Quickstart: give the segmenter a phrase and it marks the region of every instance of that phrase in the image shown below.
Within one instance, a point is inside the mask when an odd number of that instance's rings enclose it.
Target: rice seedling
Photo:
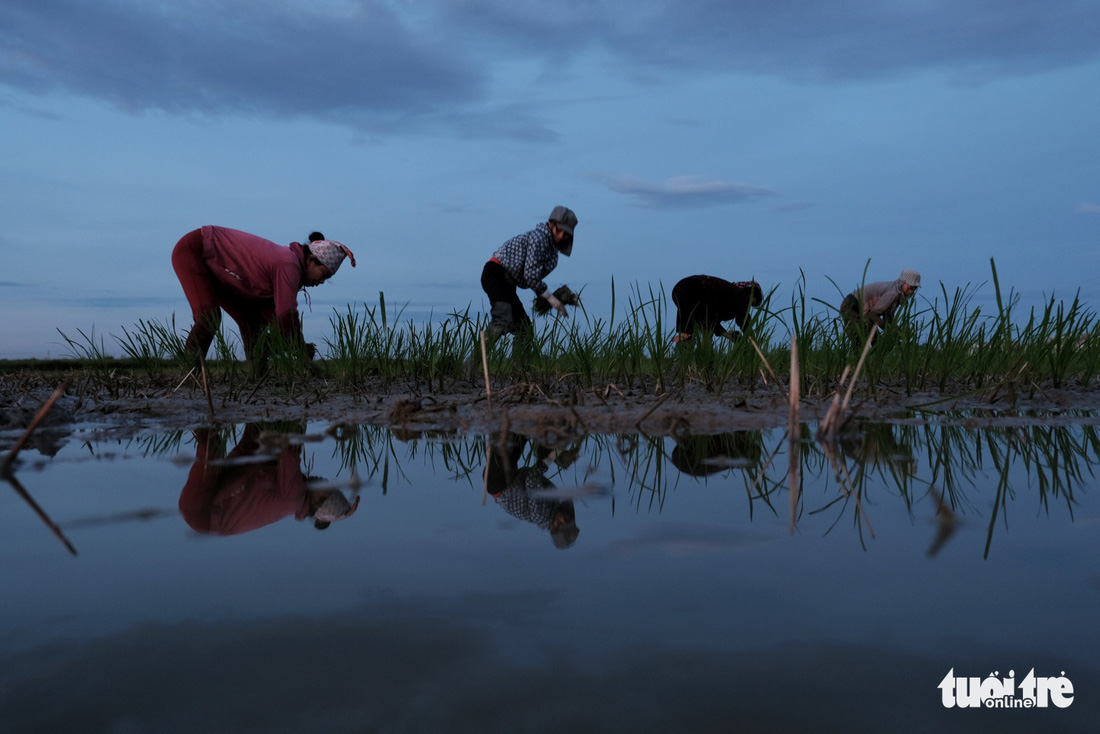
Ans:
[[[163,322],[139,320],[133,331],[122,326],[122,336],[112,335],[126,356],[151,376],[164,367],[164,362],[176,362],[184,357],[184,342],[176,327],[174,314]]]
[[[284,380],[292,386],[299,378],[310,373],[311,355],[303,349],[299,335],[288,335],[278,328],[268,327],[262,330],[253,344],[251,357],[254,376],[260,379],[269,374]]]
[[[826,300],[808,294],[805,275],[800,270],[788,306],[777,307],[779,286],[773,287],[751,313],[738,340],[712,339],[702,335],[688,347],[673,344],[668,316],[669,302],[662,284],[633,283],[625,300],[611,280],[611,311],[606,318],[575,308],[569,318],[536,316],[529,351],[514,348],[515,337],[500,338],[488,348],[489,374],[496,383],[531,382],[548,394],[555,390],[591,390],[610,383],[661,393],[671,385],[699,385],[716,397],[731,389],[752,391],[775,376],[782,385],[791,368],[789,340],[794,336],[799,346],[799,393],[804,396],[828,397],[862,350],[846,332],[834,304],[846,294],[833,282],[837,297]],[[1100,369],[1100,339],[1091,339],[1098,317],[1076,296],[1065,302],[1052,297],[1021,315],[1020,296],[1011,290],[1003,294],[994,262],[990,261],[997,310],[987,313],[974,303],[982,285],[948,288],[941,283],[931,299],[912,300],[899,309],[869,354],[857,390],[869,398],[885,385],[911,394],[930,389],[944,393],[989,390],[993,400],[1048,385],[1091,384]],[[310,362],[296,345],[270,329],[259,341],[253,380],[268,374],[292,387],[308,375],[323,374],[334,379],[339,388],[359,393],[368,384],[384,390],[400,383],[418,391],[445,391],[448,381],[469,381],[466,359],[478,349],[478,334],[486,329],[488,316],[458,311],[420,323],[403,319],[404,307],[393,314],[382,291],[376,304],[348,305],[329,316],[329,333],[322,338],[323,360]],[[142,320],[115,338],[129,365],[153,374],[160,369],[191,369],[189,363],[170,364],[182,354],[182,340],[172,319],[162,322]],[[239,359],[240,344],[220,329],[215,338],[211,374],[233,384],[248,371]],[[70,356],[91,367],[118,366],[94,330],[72,338],[61,332]]]
[[[330,321],[334,336],[323,339],[329,348],[330,368],[335,371],[344,387],[356,387],[368,376],[376,376],[382,379],[383,386],[387,386],[400,376],[407,365],[409,336],[415,336],[415,326],[409,325],[410,334],[396,328],[391,328],[384,292],[379,292],[379,305],[375,307],[363,304],[359,313],[349,305],[344,313],[335,312]],[[396,317],[399,323],[404,309],[400,309]]]
[[[93,367],[102,366],[113,359],[107,352],[105,343],[101,335],[97,344],[94,326],[86,333],[80,329],[76,329],[80,338],[72,338],[59,329],[57,331],[63,340],[67,355]]]
[[[359,385],[367,377],[370,364],[368,352],[369,338],[362,319],[370,314],[365,309],[362,315],[348,304],[344,313],[335,311],[329,319],[332,330],[332,337],[325,340],[328,350],[328,356],[344,387]]]
[[[663,317],[665,302],[663,286],[659,285],[656,292],[652,286],[648,286],[648,297],[643,293],[640,283],[633,286],[634,295],[627,300],[628,317],[622,326],[618,345],[626,360],[622,366],[624,381],[641,380],[644,388],[647,378],[654,382],[654,392],[664,391],[666,378],[674,358],[670,339],[663,326]]]
[[[800,269],[800,276],[796,283],[790,307],[775,314],[776,320],[785,327],[787,341],[792,336],[798,340],[801,366],[800,393],[808,395],[825,395],[838,380],[845,367],[849,364],[851,356],[848,338],[843,332],[838,319],[829,312],[837,310],[835,306],[819,299],[808,299],[805,292],[805,275]],[[789,352],[777,350],[771,363],[778,369],[790,369]],[[825,313],[811,310],[810,301],[816,302],[826,307]]]
[[[905,357],[902,362],[908,390],[924,389],[929,381],[935,382],[942,392],[952,380],[965,379],[976,387],[984,385],[998,351],[985,342],[985,329],[979,308],[969,309],[975,290],[969,287],[957,288],[951,296],[941,283],[941,291],[944,301],[943,308],[939,307],[938,298],[927,311],[930,315],[926,325],[926,338],[923,345],[903,346]],[[999,327],[993,333],[1000,333]]]

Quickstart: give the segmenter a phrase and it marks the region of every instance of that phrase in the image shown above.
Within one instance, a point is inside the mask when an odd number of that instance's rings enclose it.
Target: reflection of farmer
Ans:
[[[909,474],[915,473],[916,465],[911,447],[899,443],[892,424],[857,419],[854,423],[844,428],[839,437],[839,444],[844,455],[861,465],[869,467],[884,467],[893,466]]]
[[[758,465],[762,456],[763,440],[762,431],[736,431],[728,433],[712,435],[686,435],[676,438],[676,444],[671,455],[672,463],[683,473],[693,476],[705,476],[724,471],[735,465],[752,466]]]
[[[223,459],[224,443],[218,435],[206,428],[195,430],[196,458],[180,496],[180,511],[188,525],[198,532],[219,535],[235,535],[258,529],[292,515],[299,521],[313,516],[317,529],[327,528],[331,522],[350,516],[358,506],[359,496],[352,505],[338,490],[310,490],[300,466],[301,446],[284,445],[266,461],[233,462],[257,454],[260,445],[257,439],[261,429],[255,424],[248,424],[237,446]]]
[[[856,346],[862,346],[872,326],[877,326],[881,331],[887,322],[892,322],[895,312],[914,294],[921,284],[920,273],[904,268],[896,281],[884,281],[867,284],[846,296],[841,305],[840,312],[846,331]]]
[[[485,477],[487,491],[506,512],[517,518],[531,523],[544,530],[548,530],[555,547],[562,549],[571,547],[579,534],[575,521],[575,509],[572,501],[556,501],[532,497],[532,493],[555,489],[555,486],[545,475],[556,454],[551,452],[530,467],[518,468],[526,440],[515,434],[508,434],[503,445],[495,444],[490,447]]]
[[[739,329],[744,329],[750,307],[759,306],[763,300],[762,290],[756,281],[730,282],[711,275],[694,275],[682,279],[674,286],[671,297],[677,308],[676,320],[677,342],[683,342],[690,339],[696,330],[733,339],[739,336],[737,332],[727,331],[721,322],[734,319]]]

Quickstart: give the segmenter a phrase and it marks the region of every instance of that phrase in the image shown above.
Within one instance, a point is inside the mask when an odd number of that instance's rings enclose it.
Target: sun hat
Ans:
[[[915,288],[919,288],[921,284],[921,276],[917,271],[909,269],[902,269],[900,279],[904,283]]]
[[[308,248],[311,254],[315,257],[334,274],[346,256],[350,259],[352,267],[356,267],[355,258],[350,249],[341,243],[328,240],[320,240],[309,243]]]
[[[554,207],[549,217],[549,221],[555,222],[561,228],[572,235],[575,227],[578,222],[576,214],[570,209],[564,206],[559,206]]]
[[[556,246],[563,255],[570,256],[572,251],[574,228],[578,222],[576,214],[570,209],[564,206],[559,206],[554,207],[549,217],[549,221],[553,222],[561,229],[568,233],[569,237]]]

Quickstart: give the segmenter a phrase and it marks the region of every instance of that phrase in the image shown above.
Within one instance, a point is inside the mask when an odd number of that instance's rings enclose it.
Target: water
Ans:
[[[1094,731],[1097,712],[1100,586],[1096,469],[1100,436],[1090,424],[981,430],[946,421],[930,425],[866,424],[832,450],[811,440],[810,426],[800,437],[792,503],[789,443],[782,430],[699,437],[591,436],[571,445],[512,436],[398,436],[383,429],[308,425],[237,426],[219,433],[146,432],[122,438],[89,426],[62,433],[21,455],[11,488],[0,493],[0,732],[675,731],[924,731],[929,730]],[[1007,710],[945,708],[940,685],[945,676],[1005,678],[1009,672],[1070,680],[1075,694],[1070,706]],[[360,498],[354,512],[319,531],[304,502],[308,489]],[[56,535],[15,487],[22,487],[59,531]],[[208,463],[223,445],[244,460]]]

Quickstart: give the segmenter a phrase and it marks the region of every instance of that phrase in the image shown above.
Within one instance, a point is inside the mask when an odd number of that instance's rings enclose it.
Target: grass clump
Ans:
[[[612,279],[610,318],[592,317],[579,305],[568,318],[535,317],[535,349],[513,358],[508,339],[500,339],[488,352],[490,378],[496,383],[530,382],[544,390],[600,391],[608,386],[652,392],[697,385],[718,397],[731,388],[750,392],[775,378],[783,381],[790,369],[790,337],[797,339],[800,362],[800,395],[828,396],[858,356],[832,304],[807,296],[805,275],[800,273],[788,305],[778,304],[776,285],[750,313],[742,335],[734,339],[700,336],[688,345],[673,343],[668,299],[663,285],[631,284],[621,316],[617,314],[617,283]],[[859,387],[869,397],[884,385],[911,394],[924,391],[955,393],[978,390],[1033,391],[1039,386],[1088,386],[1095,381],[1100,363],[1097,315],[1076,296],[1068,302],[1051,297],[1022,314],[1019,293],[1002,291],[994,262],[990,261],[996,306],[989,314],[974,303],[981,286],[967,285],[950,290],[941,283],[931,300],[923,296],[902,306],[869,353]],[[219,329],[207,367],[212,378],[234,385],[265,378],[290,386],[320,376],[343,390],[385,390],[397,385],[419,391],[445,391],[449,384],[481,380],[479,334],[487,327],[487,316],[467,309],[419,323],[390,312],[383,292],[377,304],[334,310],[316,360],[311,361],[298,345],[270,328],[256,346],[264,370],[246,369],[239,359],[239,342]],[[71,337],[60,331],[69,356],[92,370],[114,370],[124,365],[151,374],[191,367],[182,357],[182,336],[173,319],[141,322],[113,338],[126,359],[115,360],[94,329]],[[478,369],[469,370],[471,354]],[[838,286],[836,302],[845,295]]]

